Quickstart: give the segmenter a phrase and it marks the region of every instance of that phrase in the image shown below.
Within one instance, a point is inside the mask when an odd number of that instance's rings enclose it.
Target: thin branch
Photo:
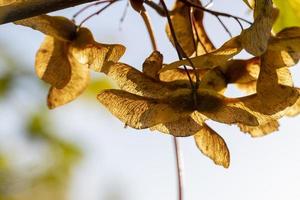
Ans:
[[[183,192],[184,188],[183,179],[183,164],[182,159],[181,150],[178,139],[179,138],[173,137],[175,151],[176,159],[177,172],[178,186],[178,200],[183,200]]]
[[[232,18],[234,19],[243,21],[251,25],[253,23],[243,18],[233,15],[226,13],[221,12],[208,9],[197,4],[192,2],[189,0],[179,0],[185,4],[190,6],[193,7],[197,8],[203,11],[211,14],[216,16],[220,16]]]
[[[181,151],[178,139],[175,137],[173,137],[173,141],[175,154],[176,160],[177,171],[178,187],[178,200],[183,200],[183,172],[182,165],[183,167],[182,160]],[[157,50],[157,47],[155,38],[150,21],[150,19],[145,11],[142,11],[140,14],[142,15],[145,23],[147,27],[148,32],[151,39],[152,45],[152,47],[154,51]]]
[[[127,1],[125,6],[124,10],[120,19],[119,26],[119,30],[122,30],[122,24],[124,21],[127,14],[128,9],[129,5],[129,1]]]
[[[146,11],[142,11],[141,13],[140,11],[140,14],[142,17],[148,32],[151,42],[153,50],[157,51],[155,50],[157,50],[157,46],[154,35],[153,29],[151,23],[150,18],[147,13]]]
[[[253,23],[243,18],[233,15],[226,13],[221,12],[208,9],[208,8],[211,4],[212,6],[213,0],[210,0],[207,5],[204,6],[204,7],[188,0],[179,0],[182,2],[191,7],[194,7],[206,12],[215,16],[219,16],[231,18],[235,19],[239,24],[242,30],[243,30],[243,26],[242,26],[240,21],[246,22],[247,23],[251,25]],[[163,17],[166,17],[166,13],[162,7],[156,3],[151,0],[144,0],[145,5],[146,4],[157,12],[157,13]]]
[[[196,73],[196,68],[191,60],[187,55],[181,46],[177,39],[173,25],[171,19],[169,12],[164,1],[165,0],[161,0],[161,3],[165,11],[169,27],[170,27],[170,31],[173,39],[178,56],[181,61],[183,58],[183,57],[187,59],[190,65],[193,69],[195,73],[196,78],[196,82],[194,86],[192,79],[188,70],[186,66],[185,65],[183,66],[185,71],[186,72],[190,82],[193,93],[193,97],[195,108],[197,105],[197,90],[199,86],[200,81],[198,73]]]
[[[180,147],[178,141],[179,140],[175,137],[173,137],[175,151],[176,157],[177,176],[178,184],[178,200],[183,200],[183,176],[182,163],[182,159]],[[171,33],[179,59],[182,60],[182,57],[180,52],[181,50],[184,54],[181,47],[177,40],[173,25],[166,5],[164,1],[165,0],[160,0],[161,3],[166,14]],[[186,67],[185,65],[184,68],[188,76],[192,88],[194,101],[195,105],[197,104],[196,97],[196,90],[194,90],[198,88],[194,88],[193,82],[189,73]]]
[[[109,4],[108,4],[96,12],[90,15],[83,20],[82,21],[79,25],[80,28],[83,24],[84,23],[93,17],[97,15],[98,15],[105,10],[114,3],[118,1],[116,0],[112,0],[114,1],[109,1]]]
[[[162,7],[156,3],[151,0],[144,0],[144,3],[156,11],[160,16],[165,17],[166,17],[166,13],[163,7]]]
[[[181,151],[178,140],[176,137],[173,137],[173,141],[175,153],[176,161],[177,172],[178,186],[178,200],[183,200],[183,174],[182,165],[183,167],[182,160]],[[145,11],[143,11],[139,14],[146,17],[143,17],[145,23],[147,27],[148,32],[152,42],[152,46],[153,50],[157,50],[155,39],[155,37],[151,26],[150,19]],[[176,48],[179,57],[181,57],[180,54]],[[167,14],[168,18],[170,16]],[[167,8],[166,10],[167,12],[168,13]],[[166,9],[166,5],[165,7]]]
[[[197,28],[196,27],[196,22],[194,14],[194,10],[195,12],[194,8],[190,8],[190,18],[192,25],[193,30],[195,31],[196,39],[195,44],[196,42],[196,56],[198,56],[198,43],[200,43],[200,44],[203,48],[206,54],[207,52],[208,54],[208,51],[204,44],[201,40],[199,36],[199,33]]]
[[[193,19],[194,11],[193,13],[194,8],[190,7],[189,8],[189,13],[188,18],[189,16],[189,22],[192,29],[193,37],[192,36],[194,49],[196,53],[196,56],[198,56],[197,49],[198,40],[198,36],[196,32],[196,29],[194,25],[196,24],[193,23]],[[195,33],[196,37],[195,39],[194,35]]]
[[[235,18],[234,19],[236,20],[240,27],[243,32],[244,28],[241,22],[239,22],[241,21]]]
[[[169,28],[170,26],[170,31],[174,42],[175,48],[177,52],[179,59],[181,60],[183,59],[182,55],[186,54],[185,53],[178,41],[177,39],[173,25],[165,3],[164,0],[161,0],[161,2],[165,11],[168,22]],[[192,79],[188,70],[184,64],[184,69],[186,72],[193,91],[193,93],[196,89],[193,83]]]
[[[233,37],[232,34],[225,24],[223,22],[219,16],[216,16],[216,17],[226,32],[229,36],[231,39]]]
[[[213,4],[213,0],[210,0],[210,1],[206,3],[203,7],[206,8],[208,8],[212,6]]]
[[[104,3],[110,2],[110,0],[104,0],[106,1],[101,1],[90,4],[84,7],[75,13],[72,17],[72,21],[75,22],[75,20],[79,15],[85,11],[90,8],[98,5]]]
[[[67,0],[69,1],[63,0],[30,0],[32,1],[27,1],[20,3],[14,3],[4,6],[0,6],[0,24],[3,24],[19,20],[36,16],[63,9],[91,2],[97,1],[99,0]]]

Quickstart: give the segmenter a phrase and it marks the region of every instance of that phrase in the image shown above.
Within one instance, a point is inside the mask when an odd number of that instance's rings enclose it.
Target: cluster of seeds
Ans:
[[[205,31],[203,24],[203,10],[191,7],[181,1],[176,1],[174,8],[170,12],[166,32],[170,40],[178,52],[181,59],[169,64],[163,64],[163,55],[155,49],[144,62],[142,71],[119,61],[125,51],[125,47],[119,44],[103,44],[95,42],[91,33],[87,28],[78,27],[71,21],[62,17],[55,17],[43,15],[18,21],[14,23],[35,29],[45,34],[45,39],[37,53],[35,66],[38,77],[51,85],[48,97],[48,105],[51,109],[65,104],[73,100],[81,94],[88,85],[91,70],[105,74],[117,83],[120,89],[111,89],[102,91],[97,98],[110,112],[128,126],[137,129],[149,129],[179,137],[193,136],[197,146],[201,152],[213,160],[217,164],[228,168],[230,161],[230,155],[226,144],[222,137],[206,124],[206,120],[212,120],[230,125],[235,124],[244,132],[254,137],[263,136],[278,130],[279,125],[278,120],[284,116],[296,116],[300,111],[299,88],[294,87],[289,67],[296,65],[300,57],[300,27],[287,28],[276,34],[272,34],[272,28],[278,13],[271,0],[257,0],[254,9],[254,22],[238,36],[232,38],[218,48],[213,45]],[[246,96],[235,98],[225,97],[224,93],[229,84],[234,84],[239,88],[246,92]],[[244,49],[254,57],[243,60],[233,58]]]

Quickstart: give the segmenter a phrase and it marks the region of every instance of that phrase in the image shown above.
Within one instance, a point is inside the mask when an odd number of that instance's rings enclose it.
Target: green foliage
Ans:
[[[273,0],[275,5],[279,8],[280,12],[279,16],[276,21],[273,28],[276,33],[284,29],[289,27],[300,26],[300,1],[298,0]]]
[[[105,77],[101,78],[99,78],[91,81],[85,92],[85,93],[87,96],[88,97],[94,98],[94,95],[98,93],[103,90],[108,89],[110,89],[115,88],[115,84],[112,81]]]
[[[39,139],[46,143],[50,148],[54,154],[58,153],[62,156],[58,157],[56,169],[54,171],[54,175],[57,174],[57,170],[58,170],[64,173],[61,174],[67,174],[70,168],[81,156],[80,150],[74,145],[70,143],[64,141],[59,138],[52,133],[54,131],[49,128],[51,124],[48,118],[47,117],[46,112],[40,111],[35,113],[30,117],[28,122],[27,123],[27,134],[34,139]]]
[[[14,160],[10,159],[10,155],[3,151],[0,152],[0,200],[29,200],[51,199],[64,200],[67,191],[65,188],[69,182],[72,170],[75,164],[77,164],[82,155],[81,150],[75,145],[62,139],[55,134],[57,131],[54,127],[48,115],[48,111],[41,109],[38,107],[24,119],[25,123],[25,127],[21,127],[29,140],[27,141],[33,144],[40,143],[45,147],[47,147],[47,162],[36,161],[35,166],[38,174],[28,174],[28,166],[23,166],[23,169],[16,171]],[[29,79],[36,79],[32,71],[28,71],[20,64],[18,60],[13,59],[12,55],[0,49],[0,60],[2,64],[0,74],[0,98],[5,102],[17,85],[15,83],[25,76]],[[21,156],[27,156],[25,151]]]
[[[12,82],[12,78],[10,74],[5,74],[1,77],[0,78],[0,98],[5,95],[6,95],[6,94],[10,88]]]
[[[26,167],[20,175],[20,172],[16,173],[10,165],[14,163],[8,163],[4,155],[0,155],[0,200],[20,200],[29,199],[33,200],[48,199],[56,199],[61,200],[65,199],[66,190],[65,189],[66,184],[68,184],[71,173],[70,173],[73,167],[81,157],[81,153],[77,146],[64,141],[53,134],[49,128],[51,124],[44,112],[39,111],[29,116],[27,123],[26,131],[32,142],[41,142],[48,146],[49,150],[49,157],[47,163],[39,163],[38,166],[41,167],[41,172],[34,176],[33,177],[26,175],[26,179],[22,178],[26,173]],[[16,187],[18,181],[21,181],[26,185],[24,188],[20,188]]]

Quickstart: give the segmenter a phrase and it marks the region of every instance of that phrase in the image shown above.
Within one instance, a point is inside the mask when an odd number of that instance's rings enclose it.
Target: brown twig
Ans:
[[[193,8],[189,7],[189,14],[188,14],[190,26],[191,26],[193,35],[192,40],[193,38],[193,44],[196,54],[196,56],[198,56],[197,51],[197,47],[198,39],[197,35],[198,36],[196,32],[196,29],[194,25],[195,25],[193,22],[193,14],[194,16]],[[194,35],[195,33],[196,37],[195,39]]]
[[[201,40],[199,36],[199,33],[197,28],[196,27],[196,22],[194,14],[194,10],[195,12],[194,8],[190,8],[190,13],[189,17],[192,24],[192,27],[195,32],[196,37],[196,41],[194,37],[193,39],[195,40],[193,40],[195,44],[193,45],[196,45],[196,56],[198,56],[198,43],[200,43],[200,44],[203,48],[206,54],[207,52],[208,54],[208,50],[207,49]]]
[[[183,200],[183,176],[182,171],[183,173],[182,166],[182,161],[180,152],[181,152],[177,137],[173,137],[173,141],[174,145],[176,160],[178,185],[178,200]],[[147,15],[147,18],[143,18],[147,27],[148,32],[152,42],[152,46],[153,50],[157,50],[157,47],[155,38],[151,25],[149,17]],[[177,50],[178,56],[180,56],[180,54]],[[144,12],[146,11],[142,11],[141,14]],[[191,79],[189,75],[190,81]],[[149,25],[149,29],[148,27]]]
[[[107,3],[111,1],[112,0],[106,0],[104,1],[99,1],[94,3],[88,4],[90,5],[85,6],[74,14],[72,17],[72,21],[75,22],[75,19],[82,13],[86,10],[92,7],[99,5],[103,3]]]
[[[184,51],[178,41],[176,36],[174,28],[172,24],[172,22],[168,14],[167,13],[168,25],[169,25],[171,34],[174,42],[175,48],[177,52],[179,59],[182,60],[183,58],[182,54],[183,55],[185,54]],[[185,65],[183,66],[186,72],[190,82],[191,86],[191,87],[195,92],[196,88],[193,83],[191,76],[186,66]]]
[[[177,172],[178,178],[178,200],[183,200],[183,190],[184,186],[183,181],[183,166],[182,159],[181,150],[178,139],[177,137],[173,137],[175,151],[176,157]]]
[[[128,9],[129,5],[129,2],[127,1],[123,12],[121,18],[120,17],[119,30],[123,29],[121,28],[123,27],[121,27],[123,22],[124,22]]]
[[[210,0],[210,1],[206,3],[203,7],[206,8],[211,7],[209,6],[213,4],[213,0]]]
[[[241,21],[235,18],[234,19],[236,20],[240,27],[243,32],[244,28],[241,22],[239,22]]]
[[[144,0],[144,3],[156,11],[160,16],[165,17],[166,17],[166,13],[164,9],[165,8],[163,8],[159,5],[151,0]]]
[[[176,35],[171,19],[169,12],[164,1],[165,0],[161,0],[161,3],[165,11],[169,27],[170,27],[171,36],[172,36],[174,42],[175,48],[177,52],[179,59],[182,60],[183,58],[183,57],[187,59],[189,63],[192,67],[195,72],[196,72],[196,67],[195,67],[193,63],[190,59],[186,54],[178,41]],[[195,73],[196,79],[196,83],[194,86],[192,79],[188,70],[186,66],[185,65],[183,66],[185,71],[186,72],[190,82],[193,93],[194,103],[196,107],[197,103],[197,100],[196,95],[198,87],[200,82],[199,75],[196,73]]]
[[[86,21],[87,21],[93,17],[97,15],[98,15],[109,7],[114,3],[118,1],[119,0],[111,0],[113,1],[108,1],[109,3],[105,6],[96,12],[93,13],[87,17],[83,20],[81,22],[79,25],[80,28]]]
[[[210,14],[214,15],[220,21],[219,15],[220,16],[225,17],[232,18],[237,21],[237,22],[243,31],[243,27],[240,21],[246,22],[247,23],[251,25],[253,23],[243,18],[233,15],[226,13],[221,12],[208,9],[207,6],[202,6],[194,3],[189,0],[179,0],[182,2],[191,7],[194,7]],[[164,17],[166,17],[166,13],[164,9],[161,6],[154,2],[150,0],[144,0],[145,5],[146,4],[153,9],[160,15]],[[211,0],[208,4],[208,5],[212,3],[212,1]],[[223,23],[222,26],[224,25]]]
[[[253,23],[243,18],[233,15],[226,13],[221,12],[208,9],[197,4],[192,2],[189,0],[180,0],[180,1],[189,6],[197,8],[203,11],[213,15],[216,16],[220,16],[232,18],[236,20],[239,20],[247,23],[251,25]]]
[[[146,11],[141,11],[140,14],[142,17],[144,22],[147,29],[147,31],[149,35],[151,42],[153,50],[157,51],[155,50],[157,50],[157,46],[156,41],[154,35],[153,29],[151,23],[150,18],[147,13]]]
[[[178,200],[183,200],[183,178],[182,171],[183,173],[182,166],[182,161],[180,152],[181,152],[179,143],[177,138],[175,137],[173,137],[174,148],[175,152],[176,161],[178,180]],[[150,19],[147,15],[147,18],[143,18],[147,27],[148,32],[152,42],[152,47],[154,51],[157,50],[157,46],[153,30],[150,22]],[[146,12],[142,10],[141,14],[144,13],[146,14]]]
[[[176,159],[177,172],[178,186],[178,200],[183,200],[183,187],[184,189],[183,182],[183,176],[182,163],[182,159],[180,147],[178,141],[179,140],[175,137],[173,137],[175,151]],[[170,30],[175,46],[179,59],[182,60],[182,56],[181,54],[182,52],[185,56],[186,55],[180,45],[176,37],[176,36],[168,10],[164,0],[160,0],[161,3],[167,18],[170,29]],[[190,82],[193,93],[193,97],[196,97],[195,94],[196,96],[197,84],[196,87],[195,87],[192,80],[188,70],[187,69],[185,65],[184,68],[186,72]],[[193,100],[195,101],[194,103],[196,104],[196,99]]]
[[[20,3],[14,3],[4,6],[0,6],[0,24],[3,24],[23,19],[32,17],[43,14],[75,6],[91,2],[97,1],[99,0],[67,0],[69,1],[63,0],[31,0],[33,1],[28,1]]]
[[[225,31],[229,36],[231,39],[233,37],[232,34],[225,24],[223,22],[219,16],[216,16],[217,19],[224,29]]]

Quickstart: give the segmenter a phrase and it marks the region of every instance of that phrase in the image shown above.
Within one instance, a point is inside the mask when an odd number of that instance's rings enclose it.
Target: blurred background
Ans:
[[[0,25],[0,200],[83,200],[175,200],[177,196],[177,185],[174,150],[172,137],[147,130],[136,130],[127,128],[96,101],[96,94],[103,89],[115,87],[113,82],[100,74],[92,72],[93,80],[87,91],[76,100],[66,105],[50,111],[46,106],[46,98],[49,87],[34,75],[34,58],[44,36],[40,33],[27,28],[10,24]],[[197,149],[192,138],[180,138],[184,164],[184,190],[185,200],[216,200],[249,199],[300,200],[300,151],[299,118],[282,118],[280,130],[266,137],[254,139],[240,132],[236,126],[230,126],[213,122],[208,122],[226,141],[231,153],[231,165],[228,170],[215,165]],[[129,7],[122,23],[120,21],[126,7],[127,1],[120,1],[84,24],[92,30],[97,41],[103,43],[120,43],[126,46],[127,50],[121,61],[140,69],[144,59],[151,54],[151,45],[142,18]],[[164,62],[168,63],[177,59],[175,51],[164,33],[166,20],[160,17],[149,8],[159,49],[164,56]],[[241,0],[214,0],[211,9],[231,13],[251,20],[251,13]],[[205,14],[205,26],[215,46],[219,46],[229,38],[215,17]],[[83,5],[50,14],[72,17]],[[234,20],[224,19],[225,23],[236,36],[241,30]],[[299,68],[293,67],[295,86],[300,86]],[[100,8],[94,7],[80,15],[78,22]],[[236,96],[243,95],[230,86],[227,96]],[[248,57],[245,52],[237,57]],[[173,2],[168,1],[169,9]]]

